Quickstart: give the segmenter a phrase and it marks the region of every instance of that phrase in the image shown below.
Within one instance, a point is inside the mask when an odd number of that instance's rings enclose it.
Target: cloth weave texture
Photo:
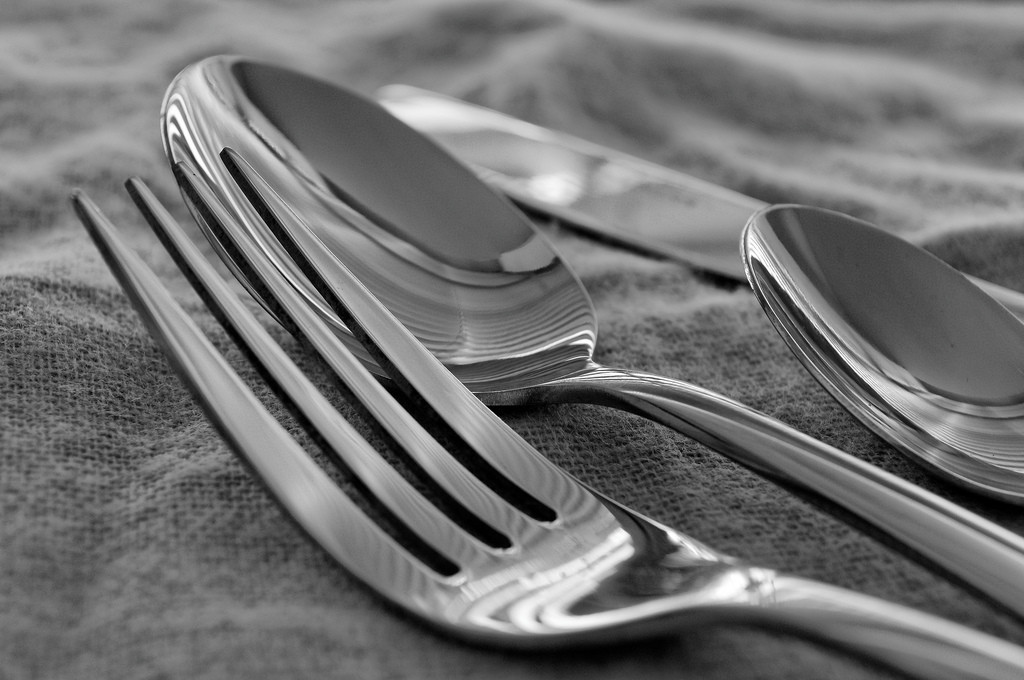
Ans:
[[[534,654],[477,649],[421,628],[359,586],[295,528],[220,440],[146,331],[67,204],[72,187],[88,191],[263,396],[272,400],[145,227],[120,185],[130,175],[142,176],[183,223],[189,223],[159,143],[158,114],[164,89],[180,68],[206,55],[233,53],[274,60],[366,92],[396,81],[443,92],[653,160],[765,201],[805,203],[847,211],[902,234],[967,272],[1024,291],[1024,10],[1012,3],[724,1],[702,2],[543,0],[427,1],[4,0],[0,13],[0,679],[334,678],[679,679],[877,678],[885,673],[837,653],[774,632],[722,627],[686,629],[664,640]],[[553,460],[611,497],[727,552],[769,566],[881,596],[1024,642],[1024,629],[959,588],[692,441],[639,418],[601,407],[573,405],[502,410],[503,417]],[[600,319],[598,362],[676,377],[719,391],[1019,531],[1024,524],[1019,509],[975,497],[938,480],[864,429],[801,368],[744,286],[725,287],[679,265],[651,260],[556,230],[552,237],[589,289]],[[299,352],[282,330],[274,329],[287,348]]]

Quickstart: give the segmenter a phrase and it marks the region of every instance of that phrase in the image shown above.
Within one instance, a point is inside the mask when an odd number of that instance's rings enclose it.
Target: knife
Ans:
[[[749,217],[769,204],[728,189],[645,160],[454,98],[408,85],[389,85],[376,92],[377,100],[396,117],[433,139],[530,214],[553,218],[567,226],[607,242],[661,258],[677,261],[737,281],[746,281],[740,250],[741,234]],[[1007,307],[1016,316],[1024,321],[1024,294],[970,276],[971,280]]]
[[[748,218],[766,204],[733,191],[608,148],[526,122],[498,112],[437,93],[404,85],[389,85],[376,92],[378,101],[396,117],[432,138],[528,212],[554,218],[591,236],[651,255],[672,259],[736,280],[746,281],[739,249],[741,232]]]

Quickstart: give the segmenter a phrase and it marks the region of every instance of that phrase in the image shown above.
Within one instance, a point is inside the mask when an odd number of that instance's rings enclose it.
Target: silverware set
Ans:
[[[232,273],[264,308],[338,377],[347,395],[381,431],[386,448],[363,438],[297,368],[139,179],[127,186],[144,217],[198,293],[319,445],[332,454],[346,481],[318,463],[257,400],[87,196],[76,192],[72,200],[79,217],[149,329],[231,448],[248,464],[289,515],[342,566],[394,605],[455,636],[502,647],[538,648],[670,634],[690,626],[735,623],[779,629],[843,649],[919,678],[1024,678],[1024,648],[894,603],[743,563],[623,506],[554,466],[485,405],[586,401],[630,410],[673,428],[765,476],[862,524],[1016,617],[1024,619],[1024,539],[980,517],[718,394],[668,378],[601,367],[592,361],[597,332],[593,308],[578,280],[544,236],[504,198],[432,141],[373,101],[326,82],[272,65],[218,56],[188,67],[168,89],[162,116],[165,147],[185,203]],[[1019,321],[985,289],[906,243],[846,216],[793,206],[757,208],[742,234],[747,275],[761,303],[813,374],[870,427],[966,486],[1009,501],[1020,495],[1014,444],[1016,415]],[[902,307],[929,293],[928,281],[938,281],[974,314],[966,331],[932,303],[931,320],[980,357],[951,375],[940,370],[958,351],[936,348],[918,364],[920,339],[899,329]],[[899,272],[915,281],[876,321],[850,288],[852,278],[866,271],[883,288]],[[839,286],[820,273],[823,266],[844,265],[851,249],[864,255]],[[956,426],[973,433],[985,455],[965,464]],[[414,479],[395,471],[395,454]],[[914,420],[926,403],[930,424]]]

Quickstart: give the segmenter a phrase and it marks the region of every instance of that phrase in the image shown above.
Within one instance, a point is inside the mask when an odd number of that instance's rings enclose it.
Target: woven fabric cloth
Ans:
[[[204,56],[231,52],[278,61],[370,93],[382,84],[403,82],[443,92],[645,157],[769,202],[808,202],[865,217],[924,245],[963,270],[1024,291],[1024,10],[1012,3],[870,2],[585,2],[581,0],[404,1],[4,0],[0,16],[0,678],[107,679],[289,678],[542,680],[546,678],[862,679],[886,676],[856,660],[776,632],[724,627],[689,628],[665,640],[532,655],[479,649],[424,630],[362,588],[301,535],[220,440],[149,337],[67,204],[70,189],[86,188],[249,378],[254,374],[188,289],[120,188],[124,177],[142,175],[181,220],[188,222],[160,147],[157,118],[164,89],[180,68]],[[1022,642],[1024,629],[978,599],[723,458],[660,426],[601,406],[558,406],[502,411],[503,416],[554,461],[613,497],[733,555],[914,606]],[[674,376],[723,393],[1017,530],[1024,530],[1019,510],[967,494],[935,479],[861,427],[797,363],[745,287],[723,288],[678,265],[653,261],[564,233],[553,236],[591,293],[600,318],[599,362]]]

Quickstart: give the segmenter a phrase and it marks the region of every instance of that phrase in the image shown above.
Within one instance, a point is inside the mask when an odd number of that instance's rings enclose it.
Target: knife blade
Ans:
[[[748,217],[767,204],[736,192],[641,159],[454,98],[406,85],[391,85],[377,91],[377,99],[392,114],[433,139],[528,212],[554,218],[569,226],[608,242],[659,257],[675,260],[734,280],[746,281],[740,254],[740,236]]]

